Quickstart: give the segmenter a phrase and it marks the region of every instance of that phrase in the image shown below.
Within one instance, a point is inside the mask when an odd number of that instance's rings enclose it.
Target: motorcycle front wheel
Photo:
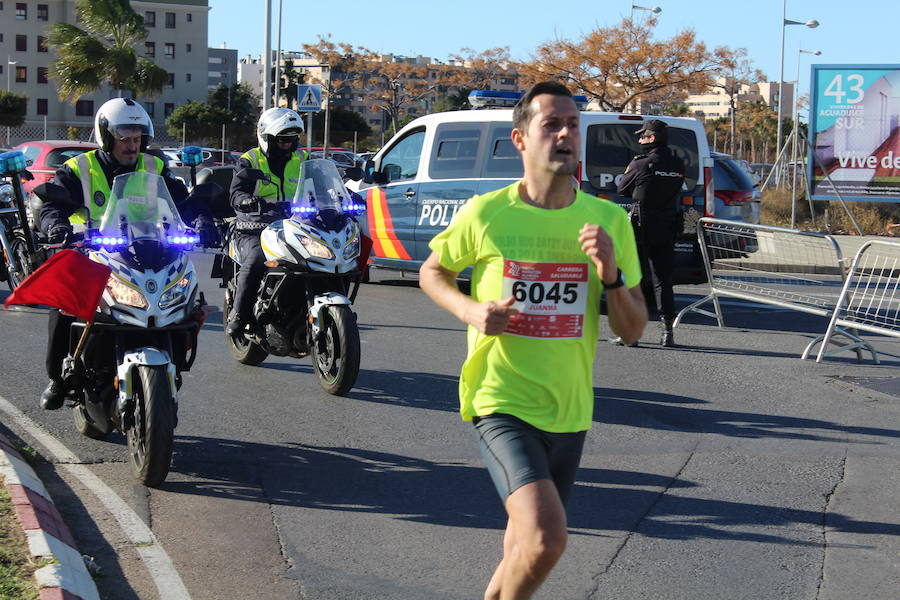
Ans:
[[[319,384],[327,392],[334,395],[343,396],[352,388],[358,376],[360,361],[360,344],[359,333],[355,316],[348,305],[330,305],[321,311],[321,330],[319,339],[312,342],[312,360]]]
[[[135,378],[134,425],[126,431],[127,444],[133,473],[142,484],[148,487],[157,487],[164,481],[169,471],[173,449],[175,418],[175,405],[171,393],[165,366],[157,365],[151,366],[141,365],[136,368],[139,376]]]
[[[33,271],[29,257],[28,247],[26,240],[22,235],[16,234],[10,241],[10,250],[11,256],[9,257],[10,263],[7,268],[7,279],[10,290],[15,290],[22,281]]]

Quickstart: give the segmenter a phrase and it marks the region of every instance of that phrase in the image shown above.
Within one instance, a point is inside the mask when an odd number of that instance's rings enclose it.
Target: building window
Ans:
[[[48,52],[47,38],[43,36],[38,36],[37,41],[37,51],[43,53]]]
[[[168,73],[168,79],[167,86],[171,88],[175,87],[174,73]]]
[[[187,13],[186,17],[186,21],[188,22],[192,22],[192,15],[191,13]]]
[[[164,106],[164,116],[167,118],[171,115],[174,110],[174,103],[165,103]]]
[[[186,76],[186,82],[191,82],[192,75],[190,74],[192,73],[187,73]]]
[[[27,3],[16,3],[16,20],[27,20]]]
[[[22,83],[27,82],[27,67],[21,66],[16,66],[16,77],[15,79],[17,83]]]
[[[165,14],[165,28],[175,28],[175,13],[167,12]]]
[[[192,50],[192,44],[188,43],[186,45],[186,52],[190,53]]]
[[[143,105],[148,115],[152,118],[154,117],[155,113],[155,103],[153,102],[145,102]]]
[[[175,43],[165,43],[164,48],[165,57],[175,59]]]
[[[37,20],[40,21],[45,21],[45,22],[49,20],[49,12],[47,4],[37,4]]]
[[[150,57],[155,57],[155,42],[149,41],[145,43],[145,56]]]
[[[155,27],[156,22],[155,17],[155,11],[145,11],[144,18],[144,23],[145,27]]]
[[[38,115],[48,115],[48,99],[44,98],[38,98],[36,101],[36,111]]]
[[[27,38],[25,35],[17,34],[16,36],[15,45],[16,51],[23,52],[27,52]]]
[[[75,106],[76,116],[86,116],[90,117],[94,116],[94,102],[90,100],[78,100]]]
[[[44,84],[48,83],[48,67],[37,67],[37,83]]]

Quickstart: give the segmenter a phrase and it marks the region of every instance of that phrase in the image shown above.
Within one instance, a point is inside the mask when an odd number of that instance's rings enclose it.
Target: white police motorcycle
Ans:
[[[344,395],[353,387],[359,371],[360,341],[356,318],[351,306],[359,286],[360,227],[354,217],[365,208],[359,197],[349,193],[334,163],[326,158],[303,161],[297,192],[291,202],[269,203],[260,199],[259,214],[276,214],[289,217],[271,223],[261,234],[261,244],[268,269],[257,291],[253,312],[255,324],[234,336],[226,335],[229,352],[242,364],[257,365],[270,355],[302,358],[310,354],[319,385],[330,394]],[[213,277],[222,277],[221,287],[225,288],[224,322],[228,322],[236,287],[236,276],[242,260],[231,229],[213,270]],[[266,176],[260,171],[252,171],[252,176],[265,181]]]
[[[177,416],[177,394],[182,382],[181,373],[190,369],[196,356],[198,333],[208,310],[201,291],[198,298],[197,275],[187,252],[200,238],[183,223],[161,176],[144,172],[135,172],[116,177],[98,230],[90,222],[81,246],[90,250],[89,258],[112,268],[94,323],[75,322],[72,327],[72,347],[63,365],[63,377],[75,396],[74,419],[80,434],[102,440],[114,427],[125,435],[134,476],[146,486],[156,487],[165,480],[170,467]]]

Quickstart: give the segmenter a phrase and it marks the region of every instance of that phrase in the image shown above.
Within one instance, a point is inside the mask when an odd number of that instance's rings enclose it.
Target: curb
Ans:
[[[14,508],[26,536],[31,555],[36,558],[49,559],[55,562],[36,570],[35,578],[40,588],[40,600],[100,600],[95,583],[85,565],[85,559],[77,549],[75,541],[69,529],[63,520],[51,497],[36,473],[4,435],[0,434],[0,475],[5,476],[5,484],[10,494]]]

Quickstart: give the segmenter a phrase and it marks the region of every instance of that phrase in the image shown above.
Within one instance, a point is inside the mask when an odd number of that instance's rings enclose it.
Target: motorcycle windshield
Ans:
[[[111,195],[100,222],[99,232],[101,236],[118,237],[124,238],[127,243],[138,241],[156,241],[165,246],[170,245],[170,240],[175,236],[183,236],[187,228],[181,219],[162,177],[158,175],[144,172],[134,172],[118,176],[114,179]]]
[[[318,213],[328,210],[343,213],[345,207],[351,203],[351,196],[346,188],[334,162],[327,159],[310,159],[302,162],[300,178],[296,192],[291,204],[292,219],[299,220],[306,220]]]

